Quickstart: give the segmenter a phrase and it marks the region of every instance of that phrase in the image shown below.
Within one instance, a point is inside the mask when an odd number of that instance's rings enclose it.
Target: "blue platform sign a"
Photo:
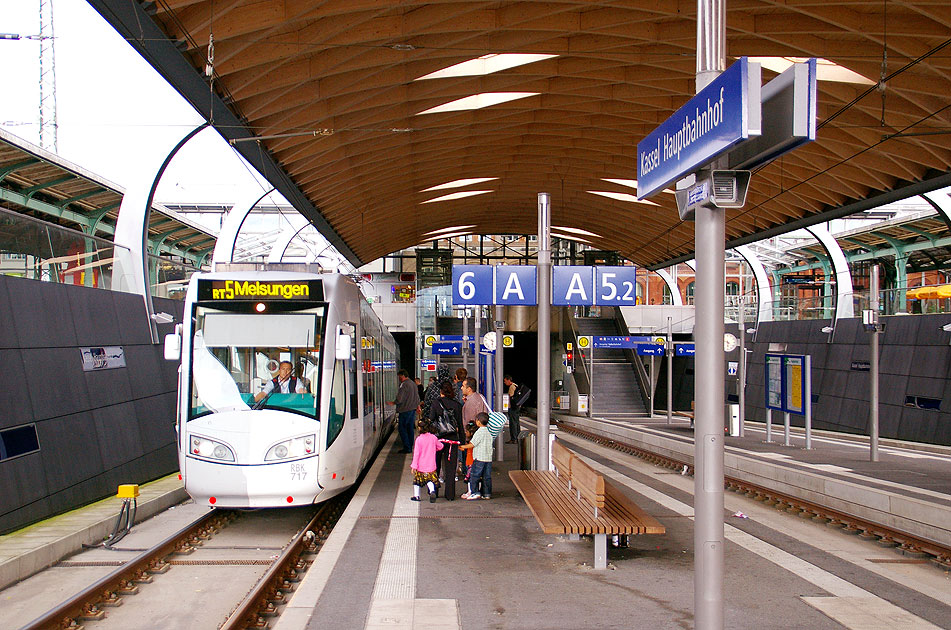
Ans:
[[[595,266],[596,276],[596,293],[595,304],[605,306],[635,306],[637,294],[636,273],[636,267],[630,266]]]
[[[452,271],[452,302],[454,306],[467,305],[484,305],[493,304],[493,267],[484,265],[454,265]]]
[[[501,305],[537,305],[536,280],[536,266],[495,266],[495,299],[494,304]]]
[[[587,306],[594,305],[594,268],[590,266],[565,266],[557,265],[552,267],[552,304],[556,306]]]
[[[747,57],[741,57],[637,145],[637,199],[649,198],[669,184],[707,164],[714,158],[750,136],[749,119],[749,63]],[[756,135],[761,131],[755,128],[751,131]]]

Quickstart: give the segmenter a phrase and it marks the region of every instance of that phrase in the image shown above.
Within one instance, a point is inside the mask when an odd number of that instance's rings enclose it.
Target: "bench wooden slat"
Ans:
[[[552,462],[559,475],[571,480],[572,476],[571,464],[574,454],[565,447],[556,439],[552,444]]]
[[[603,476],[598,473],[580,459],[575,459],[572,463],[572,481],[574,486],[580,489],[582,494],[592,505],[597,506],[600,510],[604,505],[604,481]]]
[[[551,509],[546,501],[541,499],[541,494],[535,483],[528,476],[526,471],[514,471],[509,471],[510,477],[544,532],[550,534],[565,533],[564,525]]]

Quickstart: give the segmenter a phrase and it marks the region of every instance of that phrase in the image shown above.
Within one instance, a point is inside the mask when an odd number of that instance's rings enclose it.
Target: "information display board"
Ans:
[[[806,357],[802,355],[766,354],[765,358],[766,408],[774,410],[802,415],[806,413],[807,400],[805,395],[806,389]]]

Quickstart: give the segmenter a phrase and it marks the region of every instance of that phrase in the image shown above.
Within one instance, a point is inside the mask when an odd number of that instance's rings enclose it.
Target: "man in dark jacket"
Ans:
[[[414,442],[414,429],[416,414],[420,401],[416,384],[409,378],[408,373],[404,368],[398,371],[399,388],[396,397],[395,404],[398,415],[398,430],[403,446],[401,453],[411,453]]]

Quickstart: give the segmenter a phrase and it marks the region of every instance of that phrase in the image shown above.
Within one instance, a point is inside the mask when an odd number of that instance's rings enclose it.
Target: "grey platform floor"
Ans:
[[[361,490],[363,502],[355,502],[325,547],[332,554],[319,559],[276,626],[280,630],[328,628],[443,630],[466,629],[693,628],[693,563],[692,480],[598,445],[564,435],[570,446],[589,459],[668,529],[666,535],[632,537],[630,548],[609,548],[609,570],[593,570],[593,541],[543,534],[506,475],[515,465],[515,446],[505,446],[505,461],[493,465],[493,497],[490,501],[412,502],[408,457],[386,448]],[[728,493],[726,568],[723,582],[725,627],[732,630],[790,628],[866,630],[885,627],[915,629],[951,627],[951,594],[947,575],[932,566],[892,567],[895,553]],[[738,506],[752,518],[730,518]],[[893,577],[887,571],[921,572]]]

